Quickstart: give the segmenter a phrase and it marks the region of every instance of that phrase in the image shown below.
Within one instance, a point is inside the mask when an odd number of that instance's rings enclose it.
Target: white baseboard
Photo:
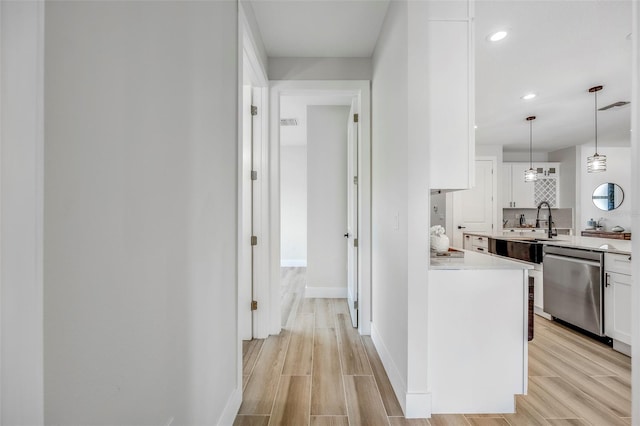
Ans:
[[[281,267],[306,267],[307,265],[307,260],[305,259],[282,259],[281,262]]]
[[[534,313],[548,320],[552,320],[552,316],[549,314],[545,312],[540,308],[536,306],[534,306]]]
[[[406,383],[394,362],[387,347],[384,343],[373,321],[371,324],[371,337],[375,347],[382,362],[384,368],[391,383],[392,387],[404,413],[407,414],[406,395],[407,387]]]
[[[400,372],[393,360],[388,349],[378,331],[374,323],[371,323],[371,337],[390,381],[394,391],[404,413],[406,418],[430,418],[432,413],[432,400],[431,393],[411,393],[407,392],[407,385]]]
[[[347,287],[313,287],[305,286],[305,298],[347,298]]]
[[[234,422],[242,402],[242,388],[241,386],[234,391],[229,398],[221,416],[220,416],[217,426],[232,426]]]
[[[432,402],[431,393],[406,393],[406,402],[405,417],[409,419],[416,418],[430,418],[432,414]]]

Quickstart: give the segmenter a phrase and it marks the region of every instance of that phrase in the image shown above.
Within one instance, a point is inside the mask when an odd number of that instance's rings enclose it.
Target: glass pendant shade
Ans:
[[[526,169],[524,176],[525,183],[526,182],[530,182],[537,181],[537,170],[531,168],[527,170]]]
[[[606,171],[606,155],[601,155],[596,152],[593,156],[589,156],[587,160],[587,169],[588,173],[602,172]]]
[[[599,155],[597,151],[598,136],[597,117],[598,110],[597,105],[597,92],[602,90],[603,86],[596,86],[587,90],[591,93],[594,93],[595,111],[594,123],[595,135],[595,152],[593,156],[589,156],[587,160],[587,173],[593,173],[602,172],[606,171],[606,155]]]

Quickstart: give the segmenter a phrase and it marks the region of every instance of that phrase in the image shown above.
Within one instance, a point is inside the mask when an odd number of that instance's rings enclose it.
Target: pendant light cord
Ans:
[[[594,122],[595,124],[595,155],[598,155],[597,145],[598,139],[598,124],[597,115],[598,111],[597,106],[597,91],[594,92],[595,98],[594,96],[595,106],[594,110],[595,112],[594,114],[595,118]]]
[[[532,120],[528,121],[530,122],[530,169],[532,169]]]

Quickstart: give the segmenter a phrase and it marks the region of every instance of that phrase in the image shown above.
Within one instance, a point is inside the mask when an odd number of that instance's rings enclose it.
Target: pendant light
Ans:
[[[595,152],[593,156],[589,156],[587,160],[587,169],[588,173],[602,172],[606,171],[606,155],[602,155],[598,154],[597,149],[598,134],[597,123],[597,115],[598,111],[597,102],[597,92],[602,90],[603,86],[596,86],[587,90],[591,93],[594,93],[595,105]]]
[[[530,116],[526,118],[530,125],[530,167],[527,171],[526,169],[524,177],[525,182],[530,182],[537,181],[537,170],[533,168],[532,163],[532,122],[537,118],[534,116]]]

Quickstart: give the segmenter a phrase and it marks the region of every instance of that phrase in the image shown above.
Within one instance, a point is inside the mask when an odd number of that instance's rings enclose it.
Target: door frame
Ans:
[[[279,124],[281,96],[292,95],[341,95],[354,96],[358,98],[360,115],[359,119],[361,136],[358,142],[359,191],[358,195],[359,215],[359,253],[357,265],[358,271],[359,315],[360,319],[358,329],[360,334],[369,335],[371,328],[371,119],[371,102],[370,98],[371,84],[369,80],[341,80],[329,81],[311,80],[307,81],[275,80],[270,82],[270,112],[269,171],[269,243],[269,280],[268,285],[269,297],[264,306],[267,312],[269,334],[277,334],[281,332],[280,273],[280,128]]]

